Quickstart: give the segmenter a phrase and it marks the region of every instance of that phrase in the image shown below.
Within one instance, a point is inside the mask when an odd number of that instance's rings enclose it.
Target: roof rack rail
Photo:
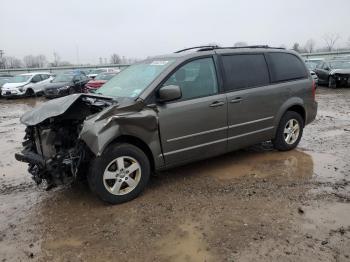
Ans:
[[[198,46],[182,49],[175,52],[173,53],[179,53],[194,49],[201,49],[198,51],[204,51],[211,50],[219,48],[219,46],[215,45],[205,45],[201,46]]]
[[[286,49],[282,47],[271,47],[267,45],[250,45],[252,46],[247,46],[231,47],[221,47],[218,49],[233,49],[248,48],[259,48],[274,49]]]
[[[176,51],[175,53],[179,53],[190,50],[195,49],[199,49],[196,51],[205,51],[219,49],[233,49],[250,48],[258,48],[275,49],[286,49],[282,47],[271,47],[267,45],[254,45],[248,46],[230,47],[221,47],[217,45],[205,45],[203,46],[198,46],[184,49]]]

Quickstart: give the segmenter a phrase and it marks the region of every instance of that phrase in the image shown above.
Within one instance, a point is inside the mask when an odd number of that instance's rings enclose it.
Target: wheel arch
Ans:
[[[31,87],[27,87],[25,92],[28,93],[30,92],[33,96],[35,93],[34,89]]]
[[[113,144],[118,143],[128,143],[137,147],[143,151],[146,155],[149,160],[152,172],[153,171],[155,170],[155,161],[151,150],[147,144],[141,139],[137,137],[130,135],[122,135],[120,136],[119,136],[110,141],[105,147],[105,148]]]
[[[303,120],[303,126],[305,126],[306,117],[306,113],[305,109],[302,105],[298,104],[291,106],[284,112],[291,111],[298,113],[302,118]]]
[[[306,117],[306,113],[305,106],[302,99],[300,98],[294,97],[285,102],[281,108],[280,109],[278,113],[274,123],[275,129],[274,136],[276,135],[277,129],[283,115],[288,111],[292,111],[297,113],[301,115],[302,118],[304,123],[303,124],[305,127]]]

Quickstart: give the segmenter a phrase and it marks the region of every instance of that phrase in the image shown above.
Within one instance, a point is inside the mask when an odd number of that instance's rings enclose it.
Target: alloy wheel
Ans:
[[[135,189],[139,183],[141,178],[142,173],[141,171],[141,167],[137,160],[129,156],[122,156],[115,159],[108,164],[104,172],[103,177],[103,182],[105,187],[111,194],[116,195],[124,195],[129,193]]]
[[[295,119],[290,119],[286,124],[284,130],[284,138],[286,143],[290,145],[295,143],[298,140],[300,131],[300,127],[299,122]]]

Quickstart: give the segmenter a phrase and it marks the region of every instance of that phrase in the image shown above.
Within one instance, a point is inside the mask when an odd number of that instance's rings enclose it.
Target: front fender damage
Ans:
[[[156,112],[150,108],[143,107],[142,103],[137,103],[118,110],[118,108],[111,108],[95,116],[84,121],[83,127],[79,137],[83,140],[93,153],[97,156],[101,155],[106,146],[118,137],[125,135],[138,137],[147,144],[152,144],[155,138],[158,142],[158,120]],[[161,149],[159,145],[159,149],[153,148],[157,151]]]
[[[142,101],[129,100],[118,103],[107,98],[81,95],[76,95],[59,100],[63,107],[58,106],[57,100],[48,103],[22,116],[21,121],[27,125],[23,151],[15,156],[17,160],[28,163],[28,170],[39,185],[45,179],[50,187],[70,182],[78,178],[80,173],[86,176],[86,172],[79,172],[89,165],[93,157],[100,156],[105,148],[117,138],[123,136],[134,136],[141,140],[149,146],[154,156],[159,156],[161,153],[158,130],[158,119],[156,109],[146,107]]]

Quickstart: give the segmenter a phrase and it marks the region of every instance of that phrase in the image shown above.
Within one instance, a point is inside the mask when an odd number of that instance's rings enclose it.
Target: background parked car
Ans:
[[[320,64],[315,68],[315,72],[317,75],[319,79],[319,83],[327,85],[331,88],[335,88],[341,86],[350,86],[350,60],[330,60],[324,62]]]
[[[86,93],[95,91],[96,90],[102,86],[102,85],[119,73],[115,71],[112,72],[102,73],[98,75],[93,79],[88,82],[85,86],[85,91]]]
[[[0,98],[1,96],[1,89],[4,84],[10,81],[10,79],[14,76],[10,75],[2,74],[4,75],[0,75]]]
[[[35,72],[33,73],[20,74],[11,78],[8,82],[3,85],[1,92],[2,96],[6,97],[27,96],[32,96],[41,93],[43,87],[43,83],[48,83],[51,79],[51,74],[47,72]]]
[[[89,72],[88,77],[92,79],[94,79],[98,74],[111,72],[115,72],[119,73],[120,71],[119,69],[111,68],[99,68],[97,69],[93,69]]]
[[[57,75],[51,82],[44,87],[44,96],[48,98],[51,98],[63,96],[70,94],[83,92],[82,91],[85,85],[89,80],[89,79],[84,73],[75,71],[68,71],[70,72],[65,72]]]
[[[318,82],[318,78],[317,75],[314,71],[314,68],[315,70],[317,64],[312,62],[305,62],[306,66],[307,66],[314,81],[317,86]]]

